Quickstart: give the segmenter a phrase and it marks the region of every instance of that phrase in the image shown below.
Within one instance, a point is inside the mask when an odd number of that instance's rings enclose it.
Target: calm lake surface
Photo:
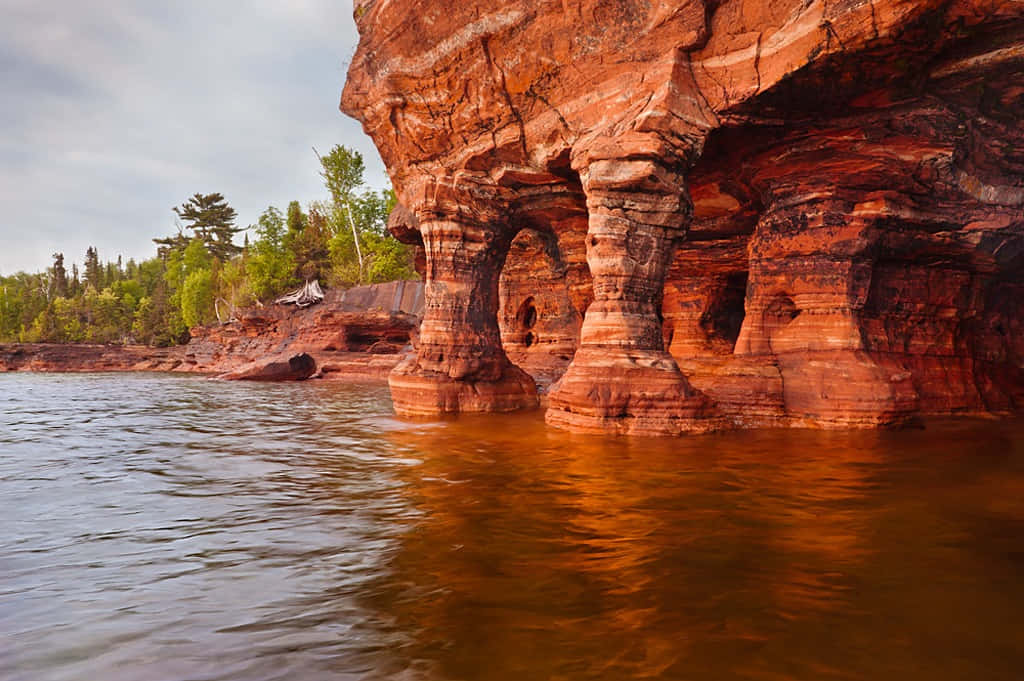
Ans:
[[[668,440],[577,437],[546,428],[540,414],[468,418],[436,424],[408,424],[392,418],[386,388],[320,383],[261,385],[139,374],[50,375],[0,374],[0,679],[11,680],[417,679],[440,680],[708,679],[1019,680],[1024,677],[1024,425],[1020,422],[963,421],[929,424],[925,430],[878,432],[751,431]]]

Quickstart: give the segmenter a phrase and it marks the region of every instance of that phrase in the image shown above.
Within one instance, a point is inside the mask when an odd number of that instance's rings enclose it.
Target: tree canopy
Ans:
[[[211,254],[223,261],[241,253],[242,248],[233,242],[234,236],[244,230],[235,226],[237,215],[235,209],[230,206],[222,194],[217,192],[209,194],[196,193],[180,206],[172,208],[177,217],[186,223],[184,227],[191,230],[194,238],[200,238]],[[161,239],[153,239],[157,244],[170,248],[181,248],[189,241],[180,231],[178,235]]]
[[[20,341],[173,344],[188,342],[190,327],[229,319],[235,309],[268,301],[312,279],[331,288],[417,277],[413,265],[414,249],[397,241],[386,230],[387,219],[396,199],[390,190],[376,191],[365,187],[362,155],[339,145],[319,160],[328,199],[303,205],[292,200],[284,212],[271,205],[245,230],[235,227],[236,213],[221,193],[195,194],[171,211],[178,224],[178,234],[157,240],[157,255],[139,263],[121,258],[104,262],[96,248],[88,247],[81,267],[71,262],[69,274],[63,252],[55,252],[52,267],[36,274],[19,273],[0,279],[0,342]],[[239,232],[244,232],[244,246],[234,243]]]

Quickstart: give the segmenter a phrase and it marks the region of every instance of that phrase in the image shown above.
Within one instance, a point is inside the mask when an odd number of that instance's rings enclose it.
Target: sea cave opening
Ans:
[[[728,350],[732,352],[740,332],[745,316],[745,304],[748,279],[748,272],[742,271],[728,274],[723,286],[711,300],[700,320],[700,325],[710,339],[728,345]]]

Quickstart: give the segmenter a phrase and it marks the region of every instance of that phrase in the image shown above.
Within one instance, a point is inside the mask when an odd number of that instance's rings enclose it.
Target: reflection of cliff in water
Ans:
[[[953,425],[958,446],[948,447],[945,430],[845,433],[757,431],[668,442],[570,436],[545,428],[536,415],[473,418],[389,434],[399,451],[421,457],[422,465],[404,468],[405,495],[423,515],[400,539],[400,548],[364,605],[386,615],[407,642],[399,650],[408,663],[443,678],[897,678],[959,678],[1016,617],[1012,604],[1024,596],[1019,580],[995,589],[993,575],[1011,576],[1015,567],[1007,546],[1024,528],[1021,479],[1005,485],[990,477],[1015,445],[988,424]],[[935,651],[961,656],[964,666],[950,663]],[[1006,659],[1024,656],[1019,644]]]

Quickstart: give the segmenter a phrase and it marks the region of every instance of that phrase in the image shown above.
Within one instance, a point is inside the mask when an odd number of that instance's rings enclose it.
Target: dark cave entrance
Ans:
[[[528,331],[534,327],[537,321],[537,311],[534,297],[530,296],[524,300],[516,315],[517,324],[523,331]]]
[[[746,315],[746,302],[749,271],[735,268],[734,262],[726,269],[723,262],[714,258],[714,251],[693,247],[679,254],[666,281],[661,311],[663,319],[663,337],[666,349],[678,362],[733,355]]]
[[[524,333],[523,340],[523,345],[528,349],[536,344],[537,338],[532,330],[537,322],[537,310],[534,297],[530,296],[521,305],[516,315],[516,320],[518,328]]]
[[[723,286],[711,300],[700,320],[700,326],[711,340],[727,344],[730,353],[733,351],[745,317],[745,305],[748,277],[748,273],[745,271],[728,274]]]

